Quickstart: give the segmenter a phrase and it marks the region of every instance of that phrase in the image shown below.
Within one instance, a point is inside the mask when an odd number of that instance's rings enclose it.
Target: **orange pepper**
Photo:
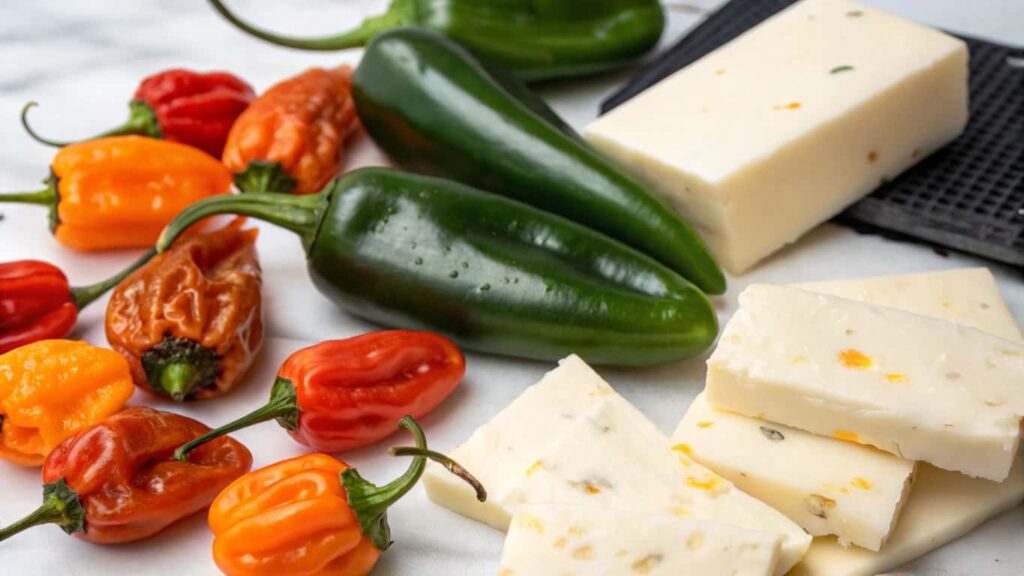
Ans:
[[[103,138],[69,145],[57,152],[51,167],[52,175],[45,190],[31,193],[1,195],[0,201],[40,204],[51,207],[51,227],[58,241],[69,248],[84,250],[148,247],[155,242],[163,228],[184,208],[201,199],[230,192],[232,180],[230,172],[215,159],[195,148],[179,143],[137,136]]]
[[[340,167],[343,139],[359,125],[354,103],[351,94],[351,68],[346,65],[332,69],[314,68],[278,83],[257,98],[239,117],[230,131],[223,155],[223,163],[235,173],[237,186],[245,192],[291,192],[306,194],[318,192],[336,175]]]
[[[423,473],[426,457],[435,460],[474,486],[481,502],[487,497],[479,483],[456,463],[427,449],[422,430],[407,416],[400,425],[415,435],[417,447],[392,448],[392,454],[415,457],[405,474],[387,485],[378,487],[362,478],[356,470],[328,455],[315,453],[280,462],[243,476],[224,489],[212,503],[209,514],[209,524],[214,536],[213,557],[220,570],[229,576],[274,576],[285,574],[292,576],[363,576],[372,570],[380,555],[391,543],[386,510],[412,488]]]
[[[122,356],[111,350],[94,347],[83,342],[66,340],[41,340],[0,355],[0,459],[26,466],[41,465],[50,452],[67,438],[121,410],[134,391],[128,364]]]

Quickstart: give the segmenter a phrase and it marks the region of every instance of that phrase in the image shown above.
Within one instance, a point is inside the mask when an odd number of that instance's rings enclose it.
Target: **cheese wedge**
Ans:
[[[1001,482],[1007,476],[1019,447],[1024,402],[1024,346],[963,326],[910,313],[788,287],[753,284],[740,295],[740,308],[725,328],[717,348],[708,362],[706,397],[713,406],[843,440],[871,445],[905,458],[925,461],[941,468]]]
[[[849,299],[903,310],[917,314],[950,321],[982,330],[996,336],[1017,342],[1024,342],[1020,329],[1003,298],[993,275],[987,268],[969,268],[912,274],[798,284],[796,287]]]
[[[583,132],[588,142],[667,199],[696,226],[724,268],[737,275],[876,188],[881,182],[897,175],[961,134],[968,118],[968,53],[964,41],[851,0],[802,0],[594,121]]]
[[[778,551],[778,538],[766,534],[718,524],[671,516],[651,515],[593,507],[555,506],[521,508],[514,516],[504,545],[499,576],[614,576],[637,575],[660,576],[770,576],[775,573]]]
[[[715,522],[762,532],[781,538],[780,560],[775,574],[782,575],[801,559],[812,539],[797,525],[777,511],[737,489],[728,481],[694,462],[688,455],[686,446],[672,446],[668,438],[633,406],[618,395],[610,395],[594,405],[560,436],[559,440],[539,456],[509,493],[506,504],[513,508],[524,505],[562,504],[594,506],[676,516]]]
[[[673,442],[688,444],[695,460],[731,481],[740,489],[783,513],[814,536],[837,535],[841,544],[852,544],[872,550],[879,550],[891,533],[912,483],[916,463],[862,445],[840,441],[765,421],[713,409],[702,394],[694,400],[672,438]]]
[[[558,367],[525,391],[490,421],[476,430],[466,442],[450,452],[449,456],[461,464],[483,483],[488,492],[488,499],[483,504],[477,501],[474,493],[465,483],[434,463],[429,463],[422,481],[431,500],[456,512],[502,530],[507,528],[512,513],[501,505],[510,488],[526,471],[545,447],[572,425],[576,418],[601,398],[615,394],[612,388],[580,358],[574,355],[561,360]]]

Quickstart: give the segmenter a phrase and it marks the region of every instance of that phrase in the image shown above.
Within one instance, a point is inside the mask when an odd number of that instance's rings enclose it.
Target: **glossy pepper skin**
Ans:
[[[223,162],[236,176],[236,184],[244,192],[291,192],[302,194],[318,192],[338,172],[342,159],[343,139],[359,125],[351,96],[351,68],[342,66],[332,69],[314,68],[274,85],[259,97],[238,119],[230,131],[223,155]]]
[[[257,28],[241,20],[227,9],[221,0],[210,0],[215,9],[235,26],[266,41],[288,47],[311,50],[335,50],[364,45],[377,35],[391,29],[412,26],[433,30],[458,41],[482,58],[508,69],[525,81],[538,81],[591,74],[621,67],[641,56],[656,45],[664,29],[665,19],[661,4],[656,0],[441,0],[393,0],[384,15],[367,19],[359,28],[339,35],[319,38],[290,38]]]
[[[440,35],[425,30],[403,29],[379,35],[368,47],[353,77],[353,95],[362,121],[369,135],[399,164],[414,171],[447,177],[486,190],[502,194],[589,226],[646,253],[698,285],[705,292],[716,294],[725,291],[725,277],[697,233],[666,203],[576,137],[536,112],[536,108],[522,102],[463,48]]]
[[[175,445],[206,432],[208,427],[188,417],[144,407],[131,407],[68,438],[50,454],[43,467],[44,503],[34,514],[20,522],[0,530],[0,542],[34,525],[53,523],[82,540],[103,544],[132,542],[152,536],[175,522],[206,508],[223,488],[249,471],[252,461],[251,453],[238,441],[225,437],[197,449],[185,462],[168,459]]]
[[[209,199],[184,211],[162,236],[157,249],[165,249],[183,228],[202,218],[222,212],[249,215],[287,227],[302,237],[313,282],[323,293],[354,314],[388,326],[428,330],[448,336],[464,348],[534,359],[555,360],[575,352],[591,363],[631,366],[653,365],[691,357],[709,346],[717,333],[717,320],[708,300],[700,290],[659,263],[603,235],[552,214],[453,182],[384,168],[366,168],[347,173],[318,195],[246,194]]]
[[[433,410],[455,390],[465,374],[465,357],[456,345],[442,336],[427,332],[395,330],[375,332],[341,340],[326,341],[294,352],[281,367],[267,405],[181,447],[175,454],[181,460],[190,450],[208,440],[260,422],[275,419],[299,442],[315,450],[330,453],[344,452],[372,444],[394,433],[403,416],[423,417]]]
[[[214,535],[213,556],[218,568],[228,576],[328,576],[363,576],[372,570],[380,555],[391,543],[386,510],[412,488],[423,473],[426,457],[436,460],[472,485],[482,502],[487,495],[476,480],[454,462],[427,449],[423,433],[410,417],[400,424],[416,436],[417,447],[393,448],[391,454],[415,457],[405,474],[385,486],[377,487],[362,478],[356,470],[330,456],[315,453],[284,461],[253,472],[235,481],[219,495],[210,507],[209,526]]]
[[[70,334],[76,322],[79,311],[122,280],[128,274],[153,256],[156,251],[151,250],[131,266],[107,279],[89,286],[71,287],[64,272],[55,266],[46,262],[27,260],[0,263],[0,354],[39,340],[63,338]]]
[[[64,340],[41,340],[0,355],[0,459],[26,466],[38,466],[65,439],[121,410],[134,391],[127,363],[117,352],[91,346],[83,342]]]
[[[112,294],[106,312],[106,335],[111,346],[128,360],[135,383],[146,390],[167,396],[179,401],[210,398],[224,394],[234,386],[250,367],[263,342],[261,285],[262,279],[255,246],[258,229],[244,229],[244,219],[237,219],[224,228],[195,234],[183,239],[169,251],[159,255],[121,282]]]
[[[147,77],[141,82],[129,104],[130,116],[124,124],[99,135],[94,138],[131,134],[164,139],[197,148],[216,158],[220,158],[229,132],[235,120],[255,98],[254,90],[246,82],[227,72],[211,72],[203,73],[185,69],[170,69]],[[22,110],[22,123],[28,133],[40,143],[62,147],[72,143],[55,141],[40,136],[28,125],[27,112],[35,103],[31,102]]]
[[[137,136],[120,136],[88,141],[63,147],[54,158],[46,189],[34,193],[0,195],[0,202],[18,202],[50,206],[50,227],[59,242],[69,248],[86,251],[125,248],[148,248],[153,244],[162,229],[183,208],[199,200],[231,191],[232,175],[221,163],[195,148],[172,142]]]

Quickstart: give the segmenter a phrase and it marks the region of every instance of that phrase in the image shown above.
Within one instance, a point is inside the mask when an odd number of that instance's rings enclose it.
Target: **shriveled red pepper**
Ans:
[[[239,117],[230,131],[223,155],[223,163],[236,174],[235,183],[242,192],[277,192],[307,194],[318,192],[337,174],[341,165],[343,141],[359,124],[351,94],[351,68],[346,65],[331,69],[314,68],[274,85],[253,102]]]
[[[386,511],[414,486],[424,471],[426,457],[437,461],[475,488],[479,501],[486,500],[486,492],[476,479],[451,459],[427,449],[423,431],[407,416],[400,425],[415,436],[417,446],[393,448],[391,454],[414,457],[413,463],[403,475],[389,484],[378,487],[362,478],[355,469],[327,455],[315,453],[284,461],[253,472],[233,482],[214,500],[209,513],[209,525],[214,535],[213,556],[218,568],[228,576],[310,576],[314,575],[363,576],[372,570],[381,554],[391,543]]]
[[[47,262],[28,260],[0,263],[0,354],[35,341],[66,337],[74,327],[79,311],[106,292],[155,255],[155,250],[151,249],[132,265],[107,279],[87,286],[71,287],[65,274],[57,267]]]
[[[168,251],[158,255],[119,284],[111,296],[106,313],[106,332],[109,343],[128,360],[136,386],[180,401],[214,397],[229,391],[249,368],[263,341],[261,274],[255,246],[258,229],[244,229],[245,219],[237,219],[226,227],[193,235],[178,242]]]
[[[164,227],[184,208],[201,199],[231,191],[232,175],[221,163],[195,148],[178,143],[137,136],[118,136],[83,142],[62,148],[54,158],[46,189],[36,192],[0,195],[0,202],[17,202],[41,205],[50,207],[50,226],[58,241],[67,247],[80,250],[101,250],[119,248],[147,248],[153,245]]]
[[[458,347],[445,337],[433,333],[392,329],[341,340],[327,341],[294,352],[284,363],[273,386],[268,404],[181,447],[175,455],[182,460],[190,450],[210,439],[274,418],[295,440],[316,450],[331,453],[343,452],[372,444],[394,433],[396,424],[407,414],[419,419],[429,413],[453,392],[465,374],[465,359]]]
[[[255,98],[255,93],[250,85],[233,75],[225,72],[202,73],[184,69],[171,69],[149,76],[142,81],[129,104],[129,117],[126,123],[89,139],[132,134],[164,139],[195,147],[217,158],[221,156],[228,133],[237,118]],[[74,143],[56,141],[39,136],[27,122],[28,109],[38,104],[30,102],[23,108],[21,118],[23,126],[32,138],[43,144],[61,147]]]
[[[210,429],[188,417],[144,407],[132,407],[109,417],[103,421],[68,438],[49,455],[43,466],[44,497],[42,506],[25,518],[0,530],[0,542],[36,524],[57,524],[66,532],[87,541],[105,544],[125,543],[146,538],[207,507],[222,489],[245,474],[251,468],[252,458],[248,449],[234,439],[223,437],[193,453],[185,463],[170,458],[175,446]]]

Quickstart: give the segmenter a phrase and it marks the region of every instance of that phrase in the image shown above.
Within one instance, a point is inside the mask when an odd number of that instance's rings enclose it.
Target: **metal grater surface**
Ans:
[[[847,209],[836,220],[852,227],[892,237],[922,241],[986,257],[996,261],[1024,267],[1024,51],[986,41],[960,36],[968,43],[970,54],[970,122],[965,132],[958,139]],[[602,113],[610,110],[788,6],[795,0],[731,0],[654,61],[648,64],[621,89],[602,102]]]

